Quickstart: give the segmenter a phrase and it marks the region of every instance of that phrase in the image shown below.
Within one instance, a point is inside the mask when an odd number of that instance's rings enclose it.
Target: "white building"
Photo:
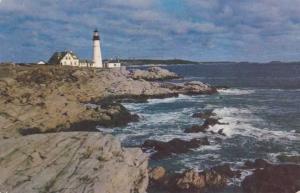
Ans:
[[[41,60],[39,61],[35,64],[41,65],[45,65],[47,63],[45,61]]]
[[[66,51],[62,52],[55,52],[49,60],[48,62],[49,64],[67,66],[78,66],[80,65],[78,57],[71,51]]]
[[[107,68],[121,68],[121,63],[119,62],[108,62],[103,65]]]

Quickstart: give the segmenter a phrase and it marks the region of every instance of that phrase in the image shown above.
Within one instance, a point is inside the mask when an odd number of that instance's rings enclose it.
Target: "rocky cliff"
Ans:
[[[76,192],[89,193],[144,193],[148,184],[147,169],[147,157],[142,153],[140,149],[122,149],[120,143],[111,136],[98,133],[72,132],[66,133],[44,134],[39,134],[22,137],[1,140],[0,145],[0,169],[1,173],[0,180],[0,190],[12,193],[28,192],[33,193],[44,193],[49,192],[72,193]]]

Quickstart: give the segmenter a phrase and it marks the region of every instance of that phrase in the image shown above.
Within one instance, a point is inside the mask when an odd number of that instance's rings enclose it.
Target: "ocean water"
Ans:
[[[189,139],[207,136],[211,145],[201,147],[186,154],[176,155],[157,161],[150,161],[150,166],[161,165],[170,170],[176,172],[189,168],[201,170],[225,163],[229,163],[233,168],[237,168],[247,160],[262,158],[278,163],[276,156],[282,153],[294,155],[300,153],[300,65],[288,64],[228,64],[224,65],[216,64],[208,65],[173,65],[165,67],[185,77],[185,80],[176,80],[176,82],[197,80],[213,85],[225,85],[231,88],[227,90],[220,90],[219,94],[208,96],[204,95],[198,96],[191,96],[181,95],[177,98],[152,99],[145,103],[136,104],[128,103],[123,104],[131,111],[138,114],[141,118],[140,122],[131,124],[124,128],[115,128],[111,130],[101,129],[105,132],[111,133],[120,138],[124,146],[139,146],[147,139],[153,139],[167,141],[174,138]],[[208,130],[217,131],[222,128],[226,136],[215,135],[208,133],[185,134],[183,130],[195,124],[202,124],[203,120],[191,117],[193,113],[206,111],[211,109],[221,120],[229,125],[219,125],[213,126]],[[241,179],[234,179],[228,183],[231,185],[220,193],[243,192],[239,187]],[[244,176],[248,175],[250,171],[243,171]]]

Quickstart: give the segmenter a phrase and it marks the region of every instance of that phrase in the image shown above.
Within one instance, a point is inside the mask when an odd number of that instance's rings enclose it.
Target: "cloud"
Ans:
[[[102,37],[104,56],[109,57],[117,56],[126,57],[180,57],[198,60],[253,60],[257,61],[272,60],[300,60],[299,52],[300,48],[300,13],[298,9],[300,5],[300,0],[245,0],[241,1],[231,0],[226,1],[220,0],[185,0],[175,1],[166,0],[162,1],[156,0],[92,0],[88,1],[82,0],[0,0],[0,60],[34,61],[41,59],[46,59],[55,51],[65,49],[72,49],[82,57],[87,58],[91,56],[91,32],[95,27],[99,28]]]

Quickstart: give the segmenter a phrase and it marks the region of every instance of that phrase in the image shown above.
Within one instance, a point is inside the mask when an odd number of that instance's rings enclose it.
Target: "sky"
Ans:
[[[72,50],[81,58],[92,58],[92,32],[96,27],[101,32],[102,50],[104,58],[118,57],[123,58],[144,58],[167,59],[180,58],[201,61],[254,61],[258,62],[277,61],[300,61],[300,0],[0,0],[0,61],[33,62],[40,60],[47,60],[56,51]]]

